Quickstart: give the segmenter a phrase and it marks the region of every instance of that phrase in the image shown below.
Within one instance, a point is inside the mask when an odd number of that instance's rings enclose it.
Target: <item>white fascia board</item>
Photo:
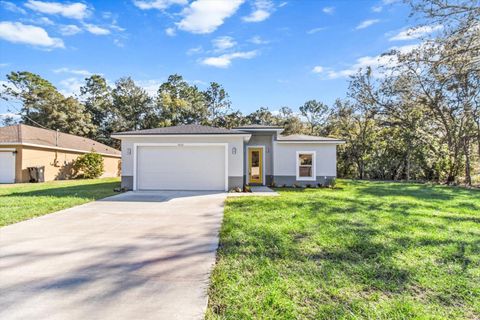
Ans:
[[[141,135],[111,135],[112,138],[120,139],[127,138],[156,138],[177,137],[239,137],[250,138],[252,134],[145,134]]]
[[[283,144],[337,144],[335,145],[345,144],[345,141],[307,141],[309,140],[303,141],[282,141],[278,140],[275,142]]]
[[[233,129],[231,130],[240,131],[263,131],[272,132],[274,131],[279,132],[279,133],[284,131],[284,129],[277,129],[259,128],[254,128],[256,129],[245,128],[243,129],[241,128],[237,129]]]

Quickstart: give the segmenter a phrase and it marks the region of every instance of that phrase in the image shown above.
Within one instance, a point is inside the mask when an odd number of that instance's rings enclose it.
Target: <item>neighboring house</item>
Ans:
[[[246,185],[294,185],[307,185],[328,184],[336,175],[336,146],[345,142],[339,139],[300,135],[282,136],[283,127],[265,126],[243,126],[232,130],[198,125],[178,126],[116,133],[111,136],[122,141],[122,187],[134,190],[225,190]]]
[[[120,175],[120,163],[121,155],[120,151],[90,139],[60,132],[20,124],[0,128],[0,183],[29,182],[30,179],[27,167],[41,166],[45,167],[44,177],[45,181],[54,180],[60,180],[72,178],[73,170],[73,161],[80,155],[91,152],[93,150],[102,155],[104,160],[104,165],[105,171],[102,177],[115,177]]]

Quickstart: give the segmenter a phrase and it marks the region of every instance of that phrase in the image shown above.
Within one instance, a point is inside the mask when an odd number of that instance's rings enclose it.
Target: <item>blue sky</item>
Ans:
[[[348,84],[348,77],[360,67],[379,64],[379,54],[393,47],[407,48],[417,42],[417,37],[434,30],[428,29],[407,32],[414,22],[408,17],[409,8],[400,1],[390,0],[358,1],[306,1],[292,0],[280,1],[258,0],[144,0],[57,2],[28,0],[24,1],[0,1],[0,69],[2,81],[8,72],[26,70],[39,74],[53,83],[64,94],[76,93],[84,77],[92,73],[102,74],[112,83],[121,76],[130,76],[151,93],[172,73],[182,74],[186,80],[203,89],[209,81],[219,82],[227,89],[235,108],[247,113],[263,106],[275,110],[288,105],[295,110],[308,99],[317,99],[330,104],[338,97],[344,97]],[[8,112],[8,105],[2,103],[0,107],[0,114]]]

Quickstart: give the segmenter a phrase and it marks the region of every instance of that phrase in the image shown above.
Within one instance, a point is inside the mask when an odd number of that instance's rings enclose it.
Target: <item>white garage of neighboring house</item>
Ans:
[[[288,185],[327,184],[336,177],[336,146],[345,142],[332,138],[300,135],[282,136],[283,127],[253,125],[230,129],[196,125],[184,125],[169,127],[116,133],[111,136],[121,140],[122,158],[122,187],[133,190],[225,190],[246,185]]]
[[[0,183],[15,183],[15,175],[16,155],[15,157],[16,149],[0,149]]]

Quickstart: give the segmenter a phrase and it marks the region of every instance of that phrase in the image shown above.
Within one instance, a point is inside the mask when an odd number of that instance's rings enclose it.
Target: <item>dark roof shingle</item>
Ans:
[[[120,132],[114,133],[113,135],[121,136],[136,135],[190,135],[213,134],[248,134],[248,133],[236,130],[232,130],[224,128],[221,128],[192,124],[188,125],[184,125],[165,127],[132,131]]]

